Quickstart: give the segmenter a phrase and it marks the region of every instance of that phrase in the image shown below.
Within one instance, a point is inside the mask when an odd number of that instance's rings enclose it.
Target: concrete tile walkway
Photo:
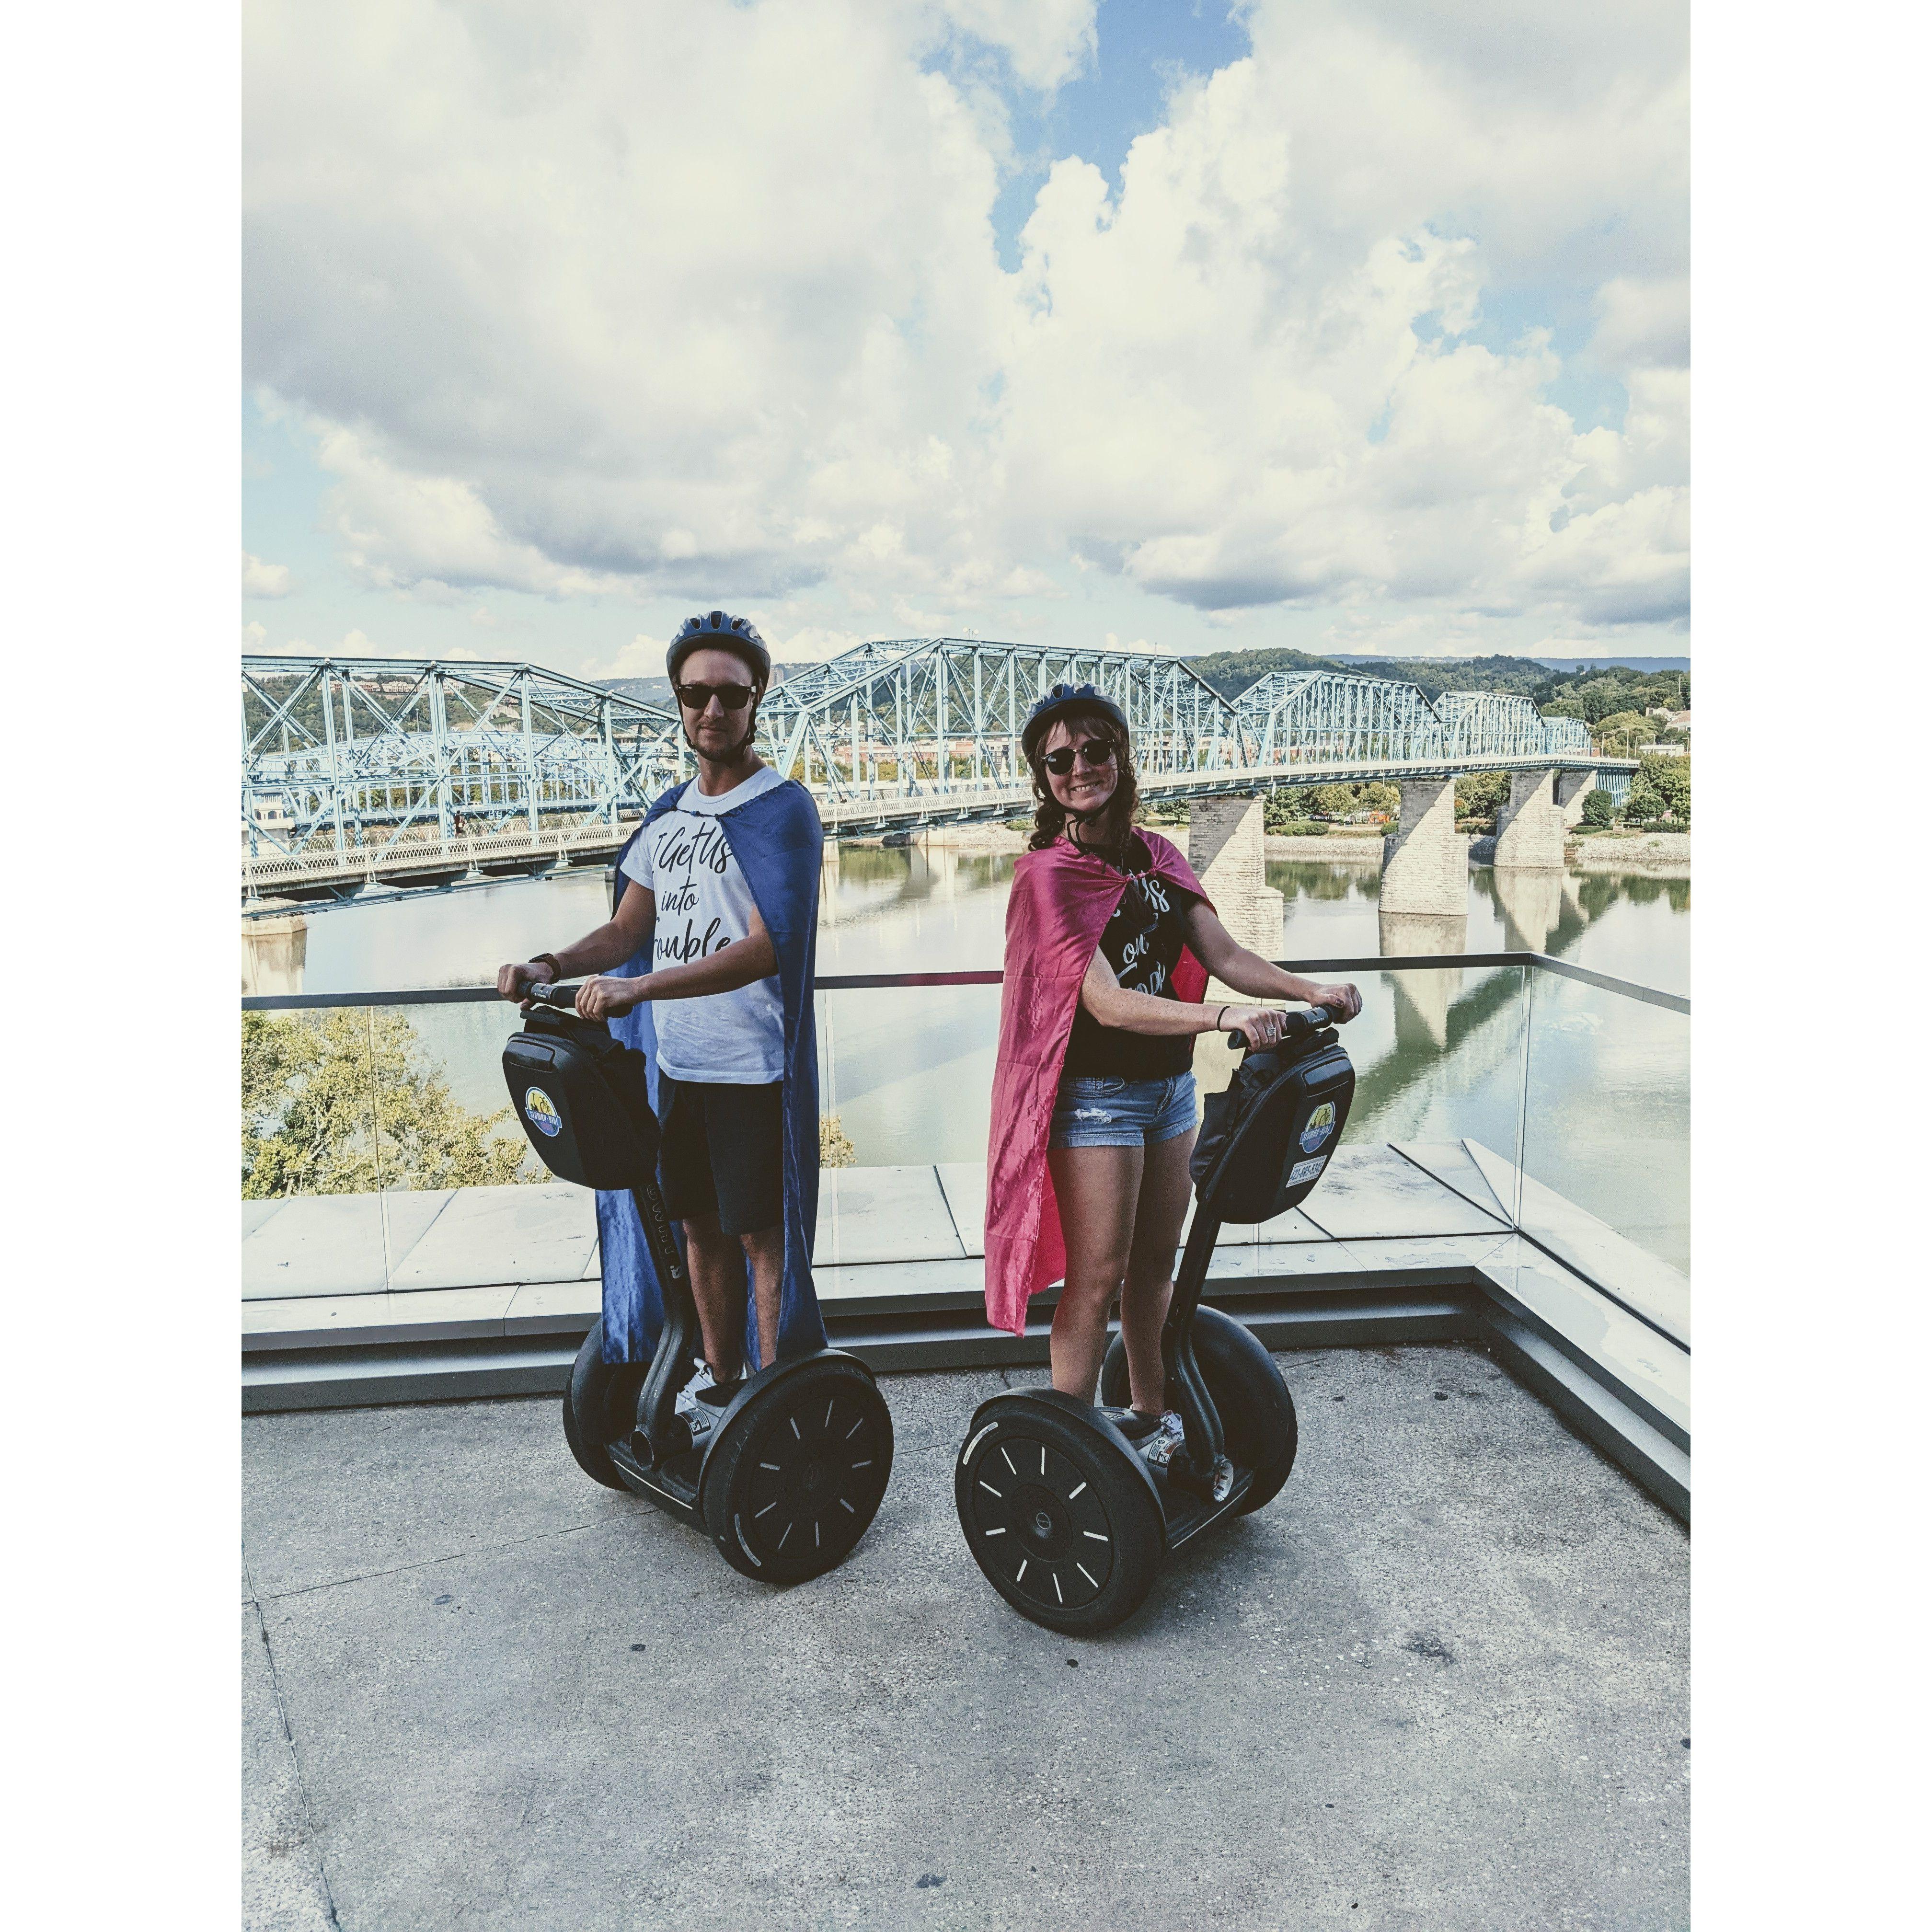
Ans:
[[[1300,1407],[1304,1448],[1282,1497],[1177,1559],[1136,1620],[1104,1640],[1072,1643],[1017,1619],[982,1583],[958,1538],[951,1498],[952,1455],[975,1402],[1022,1370],[884,1377],[898,1433],[892,1486],[866,1540],[833,1576],[784,1593],[737,1577],[698,1535],[581,1477],[563,1448],[554,1399],[258,1416],[244,1419],[245,1923],[278,1932],[632,1928],[1346,1928],[1502,1932],[1686,1924],[1688,1545],[1684,1528],[1472,1346],[1302,1352],[1280,1358]]]

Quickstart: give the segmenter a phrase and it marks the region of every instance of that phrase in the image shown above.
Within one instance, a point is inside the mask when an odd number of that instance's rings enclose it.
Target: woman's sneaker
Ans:
[[[1153,1434],[1161,1425],[1160,1418],[1130,1407],[1103,1406],[1100,1412],[1130,1442],[1137,1442]]]

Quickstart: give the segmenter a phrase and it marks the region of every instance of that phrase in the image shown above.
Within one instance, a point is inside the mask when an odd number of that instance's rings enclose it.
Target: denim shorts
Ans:
[[[1133,1082],[1114,1077],[1071,1076],[1063,1078],[1057,1092],[1049,1136],[1050,1148],[1154,1144],[1191,1131],[1198,1122],[1195,1077],[1188,1071],[1170,1078]]]

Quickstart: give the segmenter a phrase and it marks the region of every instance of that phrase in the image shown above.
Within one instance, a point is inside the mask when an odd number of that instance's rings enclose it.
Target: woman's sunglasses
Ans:
[[[1075,746],[1063,746],[1044,754],[1041,760],[1046,770],[1055,776],[1066,776],[1072,769],[1077,756],[1081,763],[1090,768],[1102,768],[1113,764],[1116,750],[1112,741],[1101,738],[1090,738]]]
[[[754,695],[754,686],[744,683],[709,685],[700,683],[681,683],[674,687],[678,701],[686,708],[700,713],[707,708],[711,699],[716,696],[726,711],[734,712],[742,710]]]

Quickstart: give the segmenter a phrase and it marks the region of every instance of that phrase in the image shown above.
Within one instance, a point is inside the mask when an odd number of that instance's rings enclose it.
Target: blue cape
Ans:
[[[811,1271],[819,1180],[818,1070],[813,997],[818,904],[824,835],[811,795],[795,781],[785,781],[717,819],[776,948],[782,1009],[784,1068],[782,1079],[784,1254],[777,1353],[784,1358],[826,1346],[826,1339]],[[663,1296],[630,1193],[598,1191],[596,1198],[602,1256],[604,1359],[608,1362],[646,1360],[654,1352],[663,1319]],[[647,1000],[608,1023],[614,1036],[646,1053],[651,1103],[657,1105],[659,1072],[652,1004]],[[685,788],[682,782],[662,794],[620,856],[620,863],[652,824],[674,806]],[[746,1360],[760,1367],[757,1322],[747,1267]],[[650,945],[616,970],[623,976],[640,976],[651,970]]]

